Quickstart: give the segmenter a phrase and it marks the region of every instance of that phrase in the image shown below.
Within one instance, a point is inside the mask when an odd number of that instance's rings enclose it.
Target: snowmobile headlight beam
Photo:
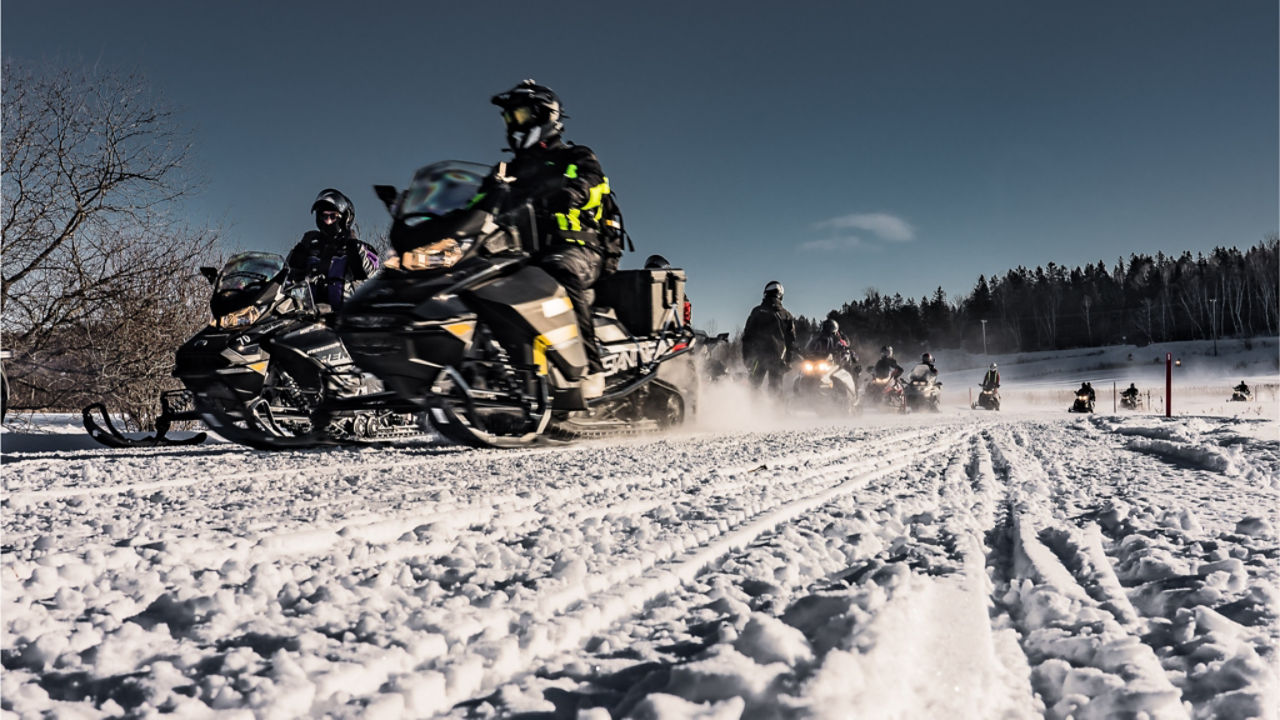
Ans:
[[[253,325],[261,317],[262,313],[261,309],[255,305],[254,305],[214,318],[210,324],[221,329],[236,327],[249,326]]]
[[[470,239],[460,241],[454,238],[446,238],[436,242],[407,251],[397,256],[393,256],[387,260],[386,266],[393,269],[401,269],[407,271],[417,271],[451,267],[459,262],[474,241]]]

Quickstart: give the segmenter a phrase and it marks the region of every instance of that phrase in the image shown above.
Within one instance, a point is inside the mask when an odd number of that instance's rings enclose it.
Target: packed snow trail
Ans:
[[[174,712],[184,717],[477,717],[528,713],[549,717],[1101,717],[1144,712],[1153,718],[1274,717],[1277,704],[1279,442],[1255,439],[1238,420],[953,413],[763,431],[690,433],[604,444],[487,452],[430,444],[266,454],[228,446],[5,456],[1,710],[19,718],[59,710],[105,716]]]

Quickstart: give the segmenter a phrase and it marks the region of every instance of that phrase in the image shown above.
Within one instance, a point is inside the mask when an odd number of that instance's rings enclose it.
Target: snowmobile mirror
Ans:
[[[201,266],[199,269],[200,274],[205,278],[206,278],[211,285],[216,281],[218,274],[218,270],[215,268],[207,266]]]
[[[374,191],[377,197],[382,201],[389,211],[391,211],[399,197],[399,192],[395,186],[387,185],[374,185]]]

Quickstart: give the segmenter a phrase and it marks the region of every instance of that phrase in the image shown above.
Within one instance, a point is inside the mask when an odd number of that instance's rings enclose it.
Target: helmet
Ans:
[[[342,231],[349,231],[354,221],[354,208],[352,202],[342,193],[336,189],[328,188],[321,191],[311,207],[311,212],[316,214],[316,225],[319,230],[327,234],[336,234]],[[336,211],[341,215],[336,226],[327,225],[322,222],[319,214],[321,210]]]
[[[781,283],[775,280],[767,283],[764,289],[764,294],[776,293],[780,299],[784,293],[784,289]]]
[[[996,370],[997,368],[997,363],[993,363],[995,362],[991,363],[990,368],[992,370]]]
[[[644,269],[669,269],[671,266],[669,261],[662,255],[655,254],[650,256],[645,260]]]
[[[821,328],[822,333],[827,334],[833,334],[839,331],[839,327],[837,321],[833,319],[829,318],[823,321]]]
[[[893,357],[893,350],[892,346],[883,346],[880,353],[886,357]]]
[[[566,117],[558,97],[550,88],[537,84],[533,79],[526,79],[510,90],[491,97],[491,102],[503,109],[503,118],[506,123],[508,147],[515,151],[526,149],[559,136],[563,130],[562,118]]]
[[[921,355],[921,362],[932,364],[933,362],[933,357],[930,353],[926,352]]]

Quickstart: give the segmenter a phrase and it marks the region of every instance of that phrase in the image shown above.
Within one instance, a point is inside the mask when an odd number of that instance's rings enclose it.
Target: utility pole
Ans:
[[[1211,325],[1213,337],[1213,351],[1215,356],[1218,356],[1217,337],[1217,331],[1216,298],[1210,298],[1209,300],[1211,307]]]
[[[984,356],[988,354],[987,350],[986,331],[986,327],[987,319],[981,319],[982,328],[983,346]]]

